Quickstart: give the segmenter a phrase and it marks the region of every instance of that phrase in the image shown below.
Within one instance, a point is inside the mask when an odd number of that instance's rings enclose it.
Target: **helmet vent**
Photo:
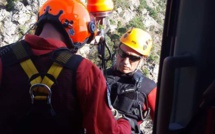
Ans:
[[[63,23],[62,23],[65,28],[72,28],[73,26],[73,21],[72,20],[70,21],[66,19]]]
[[[46,9],[44,9],[45,12],[40,18],[43,16],[50,15],[52,14],[49,14],[49,11],[53,10],[49,7],[51,6],[47,6]],[[57,19],[58,20],[60,16],[63,12],[61,9],[58,14],[55,16]],[[54,17],[54,16],[53,15],[53,17]],[[48,17],[47,16],[47,18],[48,18]]]
[[[132,41],[133,44],[138,44],[134,41]]]
[[[146,50],[147,48],[147,46],[145,45],[143,45],[143,50]]]
[[[74,35],[75,33],[73,29],[69,29],[68,32],[70,35]]]
[[[47,6],[45,10],[44,8],[45,14],[48,14],[49,9],[50,11],[50,6]]]
[[[125,38],[129,35],[127,34],[125,34],[124,37]]]

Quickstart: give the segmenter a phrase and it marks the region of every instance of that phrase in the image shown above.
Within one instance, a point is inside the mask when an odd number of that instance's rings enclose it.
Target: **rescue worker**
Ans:
[[[95,36],[96,28],[94,21],[84,5],[79,0],[47,0],[41,7],[38,14],[38,18],[34,35],[30,34],[26,34],[23,40],[14,43],[3,47],[0,50],[0,110],[0,133],[3,134],[32,134],[36,133],[45,134],[85,133],[90,134],[127,134],[131,133],[131,127],[127,118],[121,118],[116,120],[112,114],[111,110],[107,103],[107,90],[106,81],[101,71],[90,61],[76,54],[72,53],[72,50],[76,50],[86,43],[91,41]],[[62,71],[55,72],[62,67]],[[34,84],[38,79],[40,79],[38,83]],[[44,82],[45,78],[49,82]],[[55,65],[56,69],[51,67]]]
[[[145,59],[149,56],[152,46],[152,39],[150,35],[146,32],[141,29],[137,28],[132,28],[125,33],[120,39],[120,44],[119,44],[116,56],[116,63],[111,67],[107,69],[107,75],[106,77],[110,92],[110,100],[112,105],[114,109],[113,112],[116,117],[117,118],[123,115],[127,117],[136,121],[136,125],[132,129],[132,133],[141,133],[139,128],[139,124],[150,114],[152,119],[154,118],[155,107],[156,97],[156,85],[154,81],[144,76],[140,69],[141,66]]]

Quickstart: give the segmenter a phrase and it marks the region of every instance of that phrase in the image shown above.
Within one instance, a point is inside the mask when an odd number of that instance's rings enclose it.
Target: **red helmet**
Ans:
[[[85,5],[78,0],[47,0],[42,6],[39,11],[38,20],[38,26],[36,30],[35,34],[38,35],[40,34],[43,27],[44,23],[49,22],[55,25],[57,30],[61,32],[65,38],[68,46],[70,48],[79,48],[85,44],[85,43],[89,43],[94,37],[96,27],[94,19],[89,13]]]

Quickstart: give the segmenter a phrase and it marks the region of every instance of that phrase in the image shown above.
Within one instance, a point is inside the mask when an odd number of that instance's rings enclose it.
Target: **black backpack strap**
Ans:
[[[74,81],[76,76],[76,71],[79,65],[83,58],[81,56],[73,54],[70,50],[65,48],[62,48],[57,50],[52,53],[51,58],[53,61],[53,63],[46,75],[41,79],[41,82],[37,82],[39,81],[35,79],[38,77],[42,77],[39,75],[34,79],[31,80],[31,86],[30,91],[32,102],[32,106],[25,117],[21,120],[20,125],[22,125],[17,128],[18,132],[26,133],[39,133],[42,131],[49,133],[49,132],[54,133],[59,133],[56,131],[61,130],[57,128],[58,125],[57,118],[56,114],[51,104],[50,98],[51,90],[51,86],[52,86],[54,82],[51,78],[50,76],[51,76],[56,80],[63,67],[64,67],[68,68],[72,70],[73,74],[72,75]],[[29,65],[29,59],[27,59],[22,62],[22,63],[27,61],[28,69],[32,68],[33,64],[33,63]],[[37,90],[39,89],[49,89],[47,90]],[[52,127],[54,127],[57,129],[52,129]],[[36,83],[32,81],[36,81],[35,80],[37,81]],[[18,57],[16,51],[16,56]],[[36,129],[37,131],[34,130]]]
[[[3,65],[3,67],[8,67],[14,64],[18,63],[22,61],[30,58],[33,54],[32,50],[31,49],[27,43],[23,40],[18,42],[2,47],[0,51],[0,55],[2,59]]]
[[[74,81],[76,78],[76,71],[79,65],[83,59],[83,57],[79,55],[73,54],[69,49],[65,48],[60,48],[62,49],[59,49],[53,52],[51,58],[53,61],[71,70],[72,70],[73,74],[72,76]],[[74,85],[74,89],[76,89],[76,85]]]
[[[55,50],[52,54],[51,59],[55,62],[61,65],[74,71],[75,72],[77,70],[78,66],[83,59],[83,57],[79,55],[73,54],[69,49],[65,48],[61,48],[57,50]]]

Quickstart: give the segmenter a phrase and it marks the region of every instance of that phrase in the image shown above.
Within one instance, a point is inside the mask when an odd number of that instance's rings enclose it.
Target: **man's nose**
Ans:
[[[130,64],[129,58],[127,57],[125,58],[124,59],[124,63],[126,64]]]

